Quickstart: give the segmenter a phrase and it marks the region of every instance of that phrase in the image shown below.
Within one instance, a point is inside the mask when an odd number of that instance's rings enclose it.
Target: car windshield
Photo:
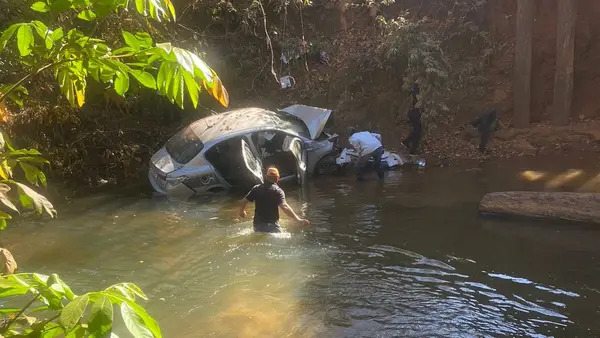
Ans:
[[[177,162],[181,164],[185,164],[189,162],[203,149],[204,145],[190,125],[180,131],[169,140],[166,145],[166,149],[170,156]]]

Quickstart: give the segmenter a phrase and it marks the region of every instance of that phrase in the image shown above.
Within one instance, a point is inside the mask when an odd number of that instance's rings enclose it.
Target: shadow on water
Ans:
[[[105,287],[116,282],[131,281],[140,285],[150,296],[149,311],[157,317],[166,337],[220,336],[299,336],[478,336],[519,335],[600,336],[600,248],[597,244],[600,233],[593,227],[571,224],[478,217],[477,202],[487,192],[497,190],[563,189],[576,191],[600,172],[596,166],[577,163],[577,168],[587,168],[585,174],[572,175],[572,163],[535,161],[470,163],[455,167],[391,172],[383,185],[374,179],[357,185],[352,176],[317,180],[305,187],[285,189],[291,205],[307,214],[314,226],[305,231],[284,220],[285,233],[277,236],[252,233],[250,220],[234,221],[238,196],[217,196],[186,201],[107,195],[81,199],[61,208],[60,219],[46,223],[29,223],[1,234],[25,271],[58,272],[80,292]]]

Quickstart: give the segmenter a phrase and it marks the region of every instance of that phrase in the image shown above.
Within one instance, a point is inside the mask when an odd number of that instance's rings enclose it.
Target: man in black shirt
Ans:
[[[248,203],[255,202],[254,230],[257,232],[281,232],[279,221],[279,208],[291,218],[306,225],[310,225],[309,221],[299,217],[287,203],[285,198],[285,194],[281,188],[277,185],[280,177],[277,169],[272,167],[268,169],[266,177],[265,183],[257,185],[251,190],[241,202],[239,213],[240,217],[246,217],[247,213],[245,210]]]

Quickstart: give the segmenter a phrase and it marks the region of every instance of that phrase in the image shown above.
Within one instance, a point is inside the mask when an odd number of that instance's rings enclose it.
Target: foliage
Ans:
[[[20,104],[19,100],[14,100],[15,91],[26,94],[21,85],[30,78],[47,70],[51,72],[58,83],[63,95],[71,105],[81,107],[85,103],[87,86],[90,78],[123,96],[129,91],[131,79],[135,80],[140,86],[155,90],[183,109],[186,96],[193,107],[197,107],[201,90],[205,89],[223,105],[227,106],[229,101],[227,92],[215,72],[199,57],[191,51],[173,46],[170,42],[156,43],[150,34],[145,32],[131,33],[123,30],[122,35],[124,45],[115,49],[105,41],[96,37],[96,30],[100,22],[110,15],[133,7],[141,15],[159,21],[174,21],[176,14],[171,0],[49,0],[34,3],[31,8],[47,17],[45,21],[36,20],[14,24],[5,29],[0,38],[0,48],[14,48],[18,53],[20,61],[29,72],[16,83],[4,88],[0,94],[0,102],[9,97],[16,103]],[[94,27],[89,34],[84,33],[83,28],[90,26]]]
[[[0,277],[0,300],[3,304],[0,314],[0,336],[11,337],[102,337],[117,337],[113,332],[114,308],[118,306],[122,318],[129,332],[135,337],[162,337],[161,332],[155,320],[136,302],[136,298],[147,300],[146,296],[136,285],[129,283],[122,283],[114,285],[102,291],[89,292],[82,295],[75,295],[68,285],[64,283],[58,275],[54,274],[50,276],[38,274],[15,274]]]
[[[456,0],[449,3],[450,7],[445,9],[444,4],[439,4],[438,11],[447,12],[448,16],[438,20],[428,17],[416,17],[409,11],[403,13],[395,19],[389,20],[380,17],[379,21],[383,30],[383,38],[378,50],[383,57],[384,63],[388,67],[392,64],[399,64],[404,68],[403,87],[408,91],[414,82],[418,82],[421,88],[419,105],[422,109],[425,121],[432,125],[438,122],[453,118],[449,113],[449,101],[467,99],[467,88],[481,88],[485,79],[482,71],[493,54],[499,49],[500,45],[492,39],[488,33],[482,30],[469,17],[482,9],[488,0]]]
[[[48,163],[36,149],[14,149],[8,141],[4,139],[3,133],[0,133],[0,201],[5,211],[0,211],[0,230],[6,229],[6,221],[12,218],[11,213],[20,213],[20,210],[25,210],[30,209],[39,214],[45,213],[52,217],[56,216],[56,211],[52,205],[45,197],[38,193],[29,186],[14,179],[15,175],[21,173],[29,184],[36,186],[46,186],[46,177],[42,170],[42,166]]]

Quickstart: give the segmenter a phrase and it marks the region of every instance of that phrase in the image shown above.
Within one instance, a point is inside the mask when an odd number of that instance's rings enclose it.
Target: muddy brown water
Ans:
[[[355,337],[400,336],[600,336],[600,228],[592,225],[479,217],[476,204],[486,192],[502,190],[533,190],[600,191],[600,165],[589,153],[584,161],[578,156],[474,162],[443,168],[389,172],[384,186],[373,178],[358,185],[351,176],[315,180],[303,188],[286,188],[290,203],[311,218],[313,227],[305,231],[284,220],[288,232],[278,236],[253,234],[249,222],[234,222],[235,198],[225,196],[181,202],[146,196],[103,195],[79,199],[60,207],[60,219],[45,223],[29,223],[2,233],[2,241],[9,244],[23,271],[58,272],[80,293],[125,281],[137,283],[152,299],[146,303],[149,312],[156,317],[166,337],[238,336]]]

